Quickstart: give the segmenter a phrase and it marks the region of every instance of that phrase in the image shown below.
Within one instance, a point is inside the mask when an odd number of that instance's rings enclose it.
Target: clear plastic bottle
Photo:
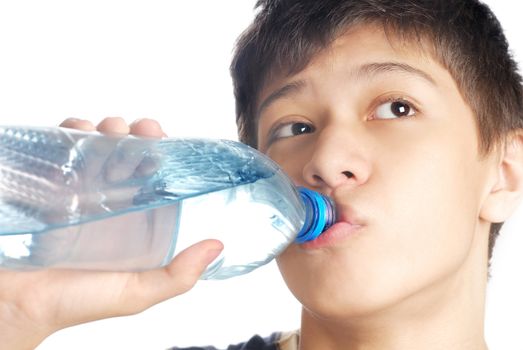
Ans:
[[[203,239],[214,238],[224,242],[224,251],[207,269],[202,278],[222,279],[246,273],[270,261],[296,239],[301,242],[315,238],[335,220],[334,206],[327,197],[303,188],[297,189],[277,165],[264,155],[241,143],[224,140],[194,139],[149,139],[130,136],[112,136],[61,128],[0,127],[0,267],[13,269],[68,268],[126,271],[138,271],[166,265],[181,250]]]

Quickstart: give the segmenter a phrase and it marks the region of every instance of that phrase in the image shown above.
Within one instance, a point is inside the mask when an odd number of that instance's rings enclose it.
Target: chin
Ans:
[[[329,292],[325,293],[308,293],[297,297],[305,310],[320,319],[338,321],[347,321],[371,317],[380,313],[395,304],[396,300],[388,295],[375,293],[367,294],[363,291],[359,292],[352,290],[345,293],[339,290],[334,293]]]
[[[327,320],[350,322],[352,320],[372,319],[394,309],[416,291],[420,286],[414,281],[410,281],[397,275],[393,278],[387,276],[382,273],[373,273],[373,271],[383,271],[388,269],[378,268],[381,266],[366,266],[366,268],[354,268],[354,264],[344,269],[338,264],[333,264],[330,269],[322,265],[318,269],[308,266],[301,266],[306,273],[298,273],[288,270],[289,266],[279,266],[284,279],[289,289],[299,301],[305,310],[316,318]]]

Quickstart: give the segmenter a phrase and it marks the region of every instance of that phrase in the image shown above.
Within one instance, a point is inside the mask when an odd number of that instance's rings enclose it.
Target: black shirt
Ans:
[[[263,338],[258,335],[255,336],[246,342],[234,345],[229,345],[225,350],[280,350],[280,340],[282,340],[282,333],[274,333],[269,337]],[[211,346],[204,346],[202,347],[188,347],[184,348],[176,347],[169,349],[172,350],[218,350],[218,348]]]

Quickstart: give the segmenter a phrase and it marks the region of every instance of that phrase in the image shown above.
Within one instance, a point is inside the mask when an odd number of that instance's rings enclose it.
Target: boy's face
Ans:
[[[489,223],[481,219],[481,207],[492,186],[497,160],[492,156],[481,158],[478,153],[478,133],[474,115],[463,99],[452,77],[444,68],[414,45],[392,45],[382,30],[372,27],[360,27],[347,32],[321,53],[301,73],[270,82],[260,94],[258,133],[259,148],[280,164],[296,183],[325,193],[335,200],[341,220],[352,224],[343,224],[321,244],[310,246],[293,245],[279,257],[278,263],[286,283],[307,310],[322,317],[333,318],[368,315],[392,309],[405,314],[425,313],[435,300],[449,300],[465,293],[483,293],[482,289],[472,285],[471,276],[486,276]]]

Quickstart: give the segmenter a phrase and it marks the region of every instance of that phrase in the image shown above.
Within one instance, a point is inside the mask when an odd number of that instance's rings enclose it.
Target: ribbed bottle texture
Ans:
[[[224,140],[192,139],[151,139],[105,135],[58,128],[0,127],[0,267],[13,269],[64,268],[133,271],[155,268],[167,264],[183,249],[203,239],[212,238],[221,240],[225,247],[222,255],[209,266],[202,278],[223,279],[248,272],[270,261],[295,240],[303,242],[314,238],[335,221],[334,205],[327,197],[303,188],[297,189],[276,164],[264,155],[241,143]]]

